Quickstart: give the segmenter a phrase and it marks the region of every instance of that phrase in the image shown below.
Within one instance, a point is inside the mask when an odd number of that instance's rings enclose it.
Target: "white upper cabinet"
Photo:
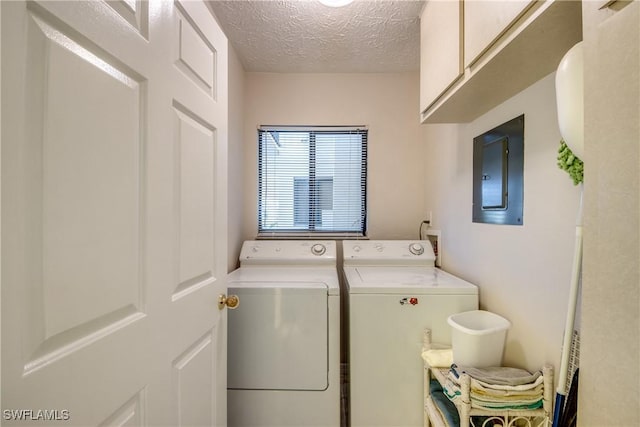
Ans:
[[[537,81],[556,70],[561,59],[570,48],[582,39],[582,7],[580,1],[548,0],[465,0],[453,1],[427,0],[421,15],[421,72],[420,117],[422,123],[462,123],[471,121],[503,102]]]
[[[464,5],[464,66],[468,67],[506,31],[507,31],[526,10],[536,2],[529,0],[505,0],[501,1],[481,0],[465,0]]]
[[[462,1],[430,1],[425,4],[421,16],[421,62],[420,103],[421,111],[425,110],[450,86],[463,74],[462,59]]]

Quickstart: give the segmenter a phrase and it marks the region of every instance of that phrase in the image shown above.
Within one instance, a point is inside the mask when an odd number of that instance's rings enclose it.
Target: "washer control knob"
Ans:
[[[326,251],[326,247],[322,244],[314,244],[311,248],[312,255],[313,254],[317,256],[323,255]]]
[[[358,245],[356,245],[353,247],[353,251],[357,253],[361,251],[362,248]]]
[[[409,247],[410,252],[414,255],[422,255],[424,252],[424,247],[419,243],[411,243]]]

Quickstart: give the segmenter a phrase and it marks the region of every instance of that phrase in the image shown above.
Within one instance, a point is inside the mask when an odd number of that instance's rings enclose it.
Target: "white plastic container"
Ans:
[[[455,364],[462,366],[484,367],[501,366],[506,334],[511,324],[508,320],[496,314],[481,310],[475,310],[455,314],[448,317],[448,322],[452,329],[452,340],[453,360]]]

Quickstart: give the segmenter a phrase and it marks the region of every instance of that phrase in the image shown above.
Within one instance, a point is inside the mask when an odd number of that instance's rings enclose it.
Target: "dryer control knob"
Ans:
[[[409,248],[410,252],[414,255],[422,255],[424,252],[424,248],[421,244],[417,243],[414,243],[409,246]]]
[[[311,252],[315,255],[319,256],[324,254],[326,251],[326,247],[322,244],[314,244],[311,248]]]

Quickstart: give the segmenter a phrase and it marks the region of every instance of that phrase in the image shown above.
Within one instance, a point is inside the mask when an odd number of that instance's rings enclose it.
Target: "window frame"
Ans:
[[[320,239],[347,238],[367,238],[367,215],[368,205],[367,201],[368,173],[368,126],[268,126],[264,125],[258,127],[257,132],[258,152],[257,161],[257,226],[258,230],[257,238],[278,238],[295,239],[316,238]],[[310,150],[308,155],[309,163],[309,173],[308,178],[310,182],[309,209],[310,213],[309,218],[310,223],[308,229],[293,229],[283,228],[279,230],[267,229],[262,228],[263,215],[262,184],[263,173],[261,169],[263,164],[263,159],[261,135],[266,132],[302,132],[309,133]],[[312,227],[313,220],[311,211],[314,183],[325,181],[330,178],[333,184],[334,175],[315,177],[315,134],[329,134],[333,133],[342,134],[361,134],[360,167],[360,186],[362,193],[359,199],[361,204],[360,211],[361,227],[358,231],[330,230],[319,230]],[[292,206],[292,212],[295,221],[295,208]],[[291,201],[293,206],[296,201]]]

